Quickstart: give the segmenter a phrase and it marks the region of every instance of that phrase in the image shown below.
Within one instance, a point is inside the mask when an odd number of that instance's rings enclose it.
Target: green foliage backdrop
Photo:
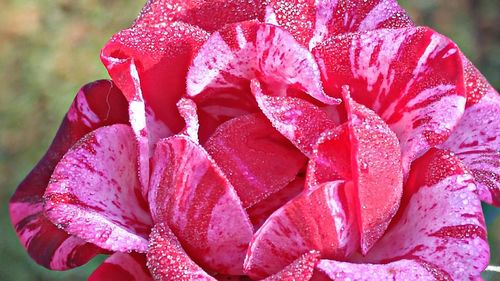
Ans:
[[[61,120],[79,87],[89,81],[108,77],[99,60],[99,50],[112,34],[130,25],[144,3],[143,1],[120,0],[3,0],[0,11],[0,240],[0,280],[32,281],[37,280],[83,280],[99,263],[102,257],[81,268],[61,273],[48,271],[31,261],[18,242],[8,218],[7,203],[16,186],[40,158],[50,143]],[[499,2],[488,0],[400,0],[401,4],[409,11],[415,21],[422,25],[430,26],[453,39],[474,62],[496,88],[500,89],[500,76],[498,71],[500,63],[499,21]],[[486,209],[489,215],[489,235],[492,246],[492,263],[500,264],[500,217],[493,219],[498,210]],[[500,277],[484,276],[492,281]]]

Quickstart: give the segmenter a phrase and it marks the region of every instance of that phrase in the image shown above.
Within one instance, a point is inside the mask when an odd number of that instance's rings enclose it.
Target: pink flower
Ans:
[[[394,0],[355,1],[351,0],[266,0],[196,1],[150,0],[132,27],[116,34],[105,46],[100,56],[112,79],[93,82],[83,87],[77,95],[46,155],[16,190],[10,204],[11,217],[20,240],[35,261],[50,269],[63,270],[84,264],[99,253],[111,254],[88,280],[345,280],[477,280],[488,263],[489,251],[480,200],[500,206],[499,167],[500,98],[495,91],[452,41],[428,28],[416,27]]]

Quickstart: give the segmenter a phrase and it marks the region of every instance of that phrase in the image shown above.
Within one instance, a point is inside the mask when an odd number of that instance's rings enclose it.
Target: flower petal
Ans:
[[[461,53],[461,56],[463,64],[464,77],[464,81],[466,88],[467,98],[467,102],[466,107],[469,107],[477,103],[486,95],[491,92],[496,93],[496,90],[490,85],[486,79],[480,72],[472,63],[471,61],[467,59],[463,53]]]
[[[327,104],[335,104],[339,101],[326,95],[322,88],[319,69],[311,53],[297,42],[289,33],[275,26],[254,22],[245,22],[227,26],[223,29],[213,34],[201,48],[198,54],[194,59],[187,76],[187,95],[193,97],[207,93],[209,89],[233,88],[239,91],[244,90],[245,81],[257,78],[273,91],[273,95],[285,96],[291,88],[303,91],[315,98]]]
[[[345,262],[330,260],[321,260],[317,266],[317,271],[314,276],[313,280],[345,280],[360,281],[383,280],[393,280],[397,281],[410,280],[428,281],[443,280],[450,280],[448,279],[438,279],[422,265],[416,261],[403,259],[398,261],[392,262],[385,264],[360,264]]]
[[[225,176],[203,148],[186,137],[180,136],[173,136],[158,143],[155,154],[155,159],[162,159],[165,167],[163,174],[155,173],[162,180],[152,180],[156,185],[151,188],[149,196],[149,201],[155,222],[166,222],[192,259],[202,266],[223,274],[242,275],[242,266],[246,248],[253,234],[252,226],[238,196]]]
[[[137,154],[133,132],[129,126],[120,124],[102,127],[88,134],[69,150],[55,168],[44,196],[46,215],[52,222],[69,233],[105,249],[122,252],[129,251],[145,252],[147,248],[147,239],[151,222],[150,216],[140,191],[140,186],[137,176]]]
[[[401,154],[398,139],[385,122],[371,110],[355,102],[350,96],[349,91],[345,89],[344,97],[349,119],[348,126],[351,143],[351,160],[352,174],[355,187],[355,191],[350,194],[358,209],[358,222],[361,240],[360,244],[362,253],[366,254],[373,245],[384,233],[393,217],[398,209],[402,193],[403,179],[401,163]]]
[[[87,281],[111,281],[115,280],[126,281],[153,281],[153,280],[146,266],[146,260],[144,254],[133,253],[129,254],[123,253],[115,253],[109,257],[90,275]]]
[[[366,31],[384,28],[399,28],[413,26],[412,21],[406,13],[398,4],[396,0],[374,0],[370,1],[336,0],[271,0],[266,9],[265,22],[281,26],[293,34],[297,40],[311,49],[326,38],[332,35],[362,31]]]
[[[465,104],[465,93],[462,66],[459,51],[455,44],[448,39],[427,28],[421,27],[393,30],[386,29],[369,32],[349,34],[333,37],[315,49],[314,54],[322,68],[327,93],[337,97],[341,95],[343,85],[349,85],[352,91],[353,99],[373,110],[386,121],[399,138],[403,155],[403,165],[405,176],[407,176],[411,162],[430,148],[444,142],[455,126],[463,113]]]
[[[186,135],[190,137],[194,141],[197,143],[199,142],[198,136],[199,126],[199,122],[196,103],[190,99],[182,98],[177,102],[177,106],[180,114],[185,122],[185,126],[183,130],[180,134]]]
[[[262,281],[309,281],[312,276],[317,263],[321,256],[319,252],[313,250],[304,254],[292,263],[276,274],[272,275]]]
[[[78,238],[72,236],[54,226],[45,216],[43,212],[43,195],[52,173],[56,165],[70,147],[85,134],[102,126],[118,123],[128,123],[128,118],[126,101],[119,90],[111,81],[101,80],[84,86],[78,93],[62,123],[54,140],[45,155],[19,186],[9,203],[9,209],[11,218],[19,239],[30,255],[36,262],[48,268],[56,270],[63,270],[84,264],[100,251],[97,247]]]
[[[156,25],[162,23],[168,23],[177,21],[187,23],[201,28],[209,32],[215,31],[227,24],[249,20],[257,18],[257,1],[239,0],[228,0],[224,1],[220,0],[184,1],[167,0],[150,0],[143,9],[135,24],[141,26],[145,26]]]
[[[473,104],[465,110],[464,114],[458,125],[449,138],[441,147],[455,152],[473,174],[481,200],[494,205],[500,207],[500,101],[500,97],[496,91],[492,90],[487,94],[478,102]]]
[[[297,174],[306,163],[306,158],[285,138],[277,132],[262,114],[254,114],[235,118],[221,125],[205,144],[207,151],[228,178],[238,194],[245,208],[252,206],[272,194],[283,188],[295,178]]]
[[[169,281],[173,280],[180,281],[202,280],[211,281],[215,281],[216,279],[207,274],[205,271],[192,261],[186,253],[175,235],[165,223],[160,223],[155,225],[150,236],[150,241],[147,256],[147,265],[156,281]]]
[[[423,265],[438,280],[455,280],[474,279],[487,267],[489,259],[489,247],[486,238],[486,228],[479,199],[475,193],[476,189],[471,176],[457,157],[446,151],[435,149],[431,149],[428,153],[414,162],[405,188],[406,202],[401,210],[401,216],[384,236],[370,251],[362,261],[372,263],[384,263],[405,259],[412,259]]]
[[[351,223],[355,220],[343,211],[347,206],[340,200],[342,189],[347,187],[341,182],[329,182],[318,186],[314,189],[305,191],[272,214],[254,236],[250,245],[245,262],[245,271],[251,278],[262,278],[278,272],[303,254],[311,250],[318,250],[322,257],[337,258],[342,258],[348,255],[354,248],[352,247],[357,238],[355,225]]]
[[[251,86],[252,91],[260,108],[276,129],[284,136],[288,139],[310,159],[313,154],[314,146],[324,131],[335,128],[337,125],[326,113],[313,104],[299,98],[289,97],[277,97],[269,96],[264,94],[260,84],[257,80],[253,80]]]

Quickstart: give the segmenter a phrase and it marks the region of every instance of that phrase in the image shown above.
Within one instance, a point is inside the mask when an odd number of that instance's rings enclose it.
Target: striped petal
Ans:
[[[401,216],[379,242],[373,247],[365,258],[357,262],[382,263],[408,259],[415,261],[425,268],[438,280],[475,280],[489,263],[489,246],[487,241],[485,225],[480,202],[476,194],[476,187],[471,176],[457,157],[446,151],[435,149],[431,149],[428,153],[413,163],[411,173],[405,187],[407,199],[401,211]]]
[[[143,198],[140,192],[140,186],[137,176],[137,154],[133,132],[129,126],[120,124],[102,127],[86,135],[66,153],[54,170],[44,195],[46,216],[56,225],[67,232],[102,248],[113,251],[128,252],[132,251],[145,252],[147,248],[147,238],[150,229],[151,219]]]
[[[205,144],[207,151],[226,175],[238,194],[245,208],[252,206],[274,193],[283,188],[291,182],[306,163],[306,158],[285,138],[279,134],[262,114],[254,114],[235,118],[221,125]]]
[[[339,102],[326,95],[322,88],[319,69],[311,53],[297,42],[289,33],[275,26],[254,22],[246,22],[227,26],[213,34],[201,48],[198,54],[194,59],[187,76],[187,94],[192,97],[203,94],[207,95],[217,89],[234,89],[238,92],[244,91],[248,81],[257,78],[272,90],[273,95],[283,96],[288,95],[290,91],[304,91],[309,95],[327,104],[335,104]]]
[[[179,133],[188,136],[194,141],[198,144],[199,140],[198,134],[200,123],[199,125],[199,120],[197,112],[197,107],[195,102],[190,99],[182,98],[177,102],[177,106],[180,114],[184,120],[185,124],[184,129]]]
[[[403,155],[403,165],[405,176],[407,176],[411,162],[430,148],[445,141],[462,115],[465,107],[465,91],[463,81],[462,63],[458,49],[455,44],[448,39],[427,28],[389,29],[342,35],[331,38],[315,49],[314,53],[320,65],[324,66],[323,76],[327,93],[340,97],[343,85],[349,85],[352,91],[353,99],[373,110],[386,122],[399,138]]]
[[[488,93],[478,102],[473,104],[465,110],[465,112],[457,127],[446,142],[439,147],[454,151],[472,173],[478,188],[478,193],[481,200],[494,205],[500,208],[500,97],[496,91],[493,90]]]
[[[335,258],[344,258],[353,250],[357,237],[353,218],[349,218],[345,211],[345,202],[341,202],[341,194],[348,186],[341,182],[330,182],[318,186],[312,190],[305,191],[272,214],[254,236],[250,245],[245,262],[245,271],[251,278],[262,278],[278,272],[303,254],[312,250],[320,251],[322,257]]]
[[[111,81],[101,80],[84,86],[78,93],[63,121],[55,138],[45,155],[19,186],[10,201],[9,208],[11,219],[20,241],[34,260],[45,267],[56,270],[63,270],[84,264],[100,251],[98,248],[76,237],[69,235],[64,231],[59,229],[46,218],[43,212],[43,201],[42,197],[54,168],[69,148],[85,134],[99,127],[117,123],[128,123],[128,118],[126,101],[119,90]]]
[[[339,34],[373,30],[384,28],[399,28],[413,26],[412,22],[404,10],[398,4],[396,0],[374,0],[370,1],[354,0],[271,0],[269,4],[266,8],[264,22],[274,24],[281,26],[293,34],[298,41],[312,49],[316,45],[330,36]]]
[[[155,225],[150,236],[150,241],[147,256],[147,265],[156,281],[169,281],[173,280],[180,281],[190,281],[194,280],[205,281],[213,281],[217,280],[206,273],[206,272],[191,260],[182,247],[177,238],[166,224],[160,223]]]
[[[153,281],[153,280],[146,266],[146,260],[144,254],[133,253],[129,254],[123,253],[115,253],[109,257],[90,275],[87,281],[111,281],[115,280],[126,281]]]
[[[314,270],[318,261],[320,257],[320,253],[314,250],[304,254],[299,258],[279,272],[263,280],[264,281],[309,281],[313,275]]]
[[[166,222],[178,239],[186,251],[193,260],[205,268],[224,274],[242,275],[242,266],[247,246],[253,234],[253,229],[247,214],[242,207],[241,202],[233,188],[220,169],[201,146],[182,136],[174,136],[158,143],[155,154],[155,159],[162,159],[165,167],[163,174],[156,173],[157,176],[161,176],[161,180],[152,180],[156,185],[151,188],[149,196],[149,201],[155,222]]]

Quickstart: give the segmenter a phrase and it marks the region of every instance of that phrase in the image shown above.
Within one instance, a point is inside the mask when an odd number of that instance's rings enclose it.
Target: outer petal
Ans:
[[[362,31],[366,31],[384,28],[400,28],[414,25],[404,10],[398,4],[396,0],[379,0],[363,1],[359,0],[355,1],[351,0],[271,0],[269,5],[266,7],[265,22],[279,25],[286,29],[293,34],[298,41],[312,49],[316,45],[332,35]]]
[[[370,251],[363,261],[368,262],[385,263],[402,259],[413,259],[425,267],[437,280],[472,280],[478,276],[488,264],[489,256],[489,249],[486,237],[486,230],[480,202],[475,193],[476,189],[471,176],[464,168],[459,159],[452,154],[441,150],[433,149],[414,163],[406,188],[406,193],[409,197],[406,207],[402,209],[402,213],[400,218],[385,235]]]
[[[52,144],[43,158],[19,186],[10,201],[9,208],[11,219],[21,242],[26,248],[31,257],[38,263],[48,268],[62,270],[78,266],[85,263],[99,252],[98,248],[78,238],[69,235],[52,224],[43,213],[43,195],[55,166],[70,147],[85,134],[99,127],[116,123],[128,123],[126,102],[117,87],[110,81],[101,80],[84,86],[78,93],[65,118]]]
[[[463,61],[464,80],[467,96],[467,107],[471,106],[477,103],[485,96],[491,92],[496,93],[496,90],[490,85],[486,79],[480,72],[472,63],[471,61],[467,59],[463,53],[461,53],[462,63]]]
[[[155,280],[160,281],[169,281],[173,280],[180,281],[190,281],[194,280],[205,281],[213,281],[217,280],[206,273],[206,272],[191,260],[184,250],[174,234],[166,224],[160,223],[161,224],[156,224],[151,233],[149,247],[147,255],[148,260],[147,264]]]
[[[133,133],[129,126],[119,124],[100,128],[88,134],[69,150],[56,167],[44,195],[46,216],[60,228],[74,235],[110,251],[133,251],[145,252],[147,248],[147,236],[149,232],[151,221],[147,208],[140,192],[140,187],[137,177],[137,153]]]
[[[275,26],[252,22],[247,22],[228,26],[212,35],[199,51],[190,68],[187,79],[187,94],[193,98],[212,89],[233,88],[239,91],[244,90],[245,81],[257,78],[272,90],[272,94],[283,96],[292,89],[304,91],[311,96],[327,104],[335,104],[339,102],[325,95],[322,88],[319,69],[311,53],[297,42],[290,34]]]
[[[227,1],[217,0],[189,0],[185,1],[165,0],[149,0],[134,25],[145,26],[155,25],[161,23],[177,22],[182,22],[199,27],[209,32],[213,32],[221,28],[227,24],[254,19],[257,17],[257,1],[250,0],[231,0]]]
[[[204,146],[232,184],[242,201],[243,207],[247,208],[257,203],[272,194],[283,188],[294,179],[298,173],[306,163],[306,158],[285,138],[278,133],[264,116],[260,114],[254,114],[235,118],[221,125]]]
[[[130,254],[122,253],[115,253],[109,257],[89,276],[88,281],[112,281],[116,280],[125,281],[151,281],[153,280],[146,266],[146,260],[144,255],[135,253]]]
[[[304,254],[292,263],[286,267],[281,271],[263,280],[264,281],[306,281],[310,280],[312,276],[317,263],[320,257],[320,253],[313,250]]]
[[[155,159],[163,159],[165,169],[163,174],[155,173],[161,176],[161,180],[152,180],[158,186],[152,186],[149,196],[149,201],[155,222],[166,222],[191,257],[202,266],[221,273],[237,275],[242,273],[242,266],[247,246],[253,233],[253,228],[234,189],[218,167],[203,148],[185,137],[175,136],[162,141],[157,145]]]
[[[351,223],[355,218],[348,218],[344,210],[348,207],[340,200],[341,194],[339,189],[348,188],[341,182],[330,182],[320,185],[312,190],[305,191],[271,215],[261,228],[257,232],[251,242],[244,265],[246,273],[253,278],[261,278],[278,272],[303,254],[311,250],[318,250],[322,257],[339,258],[344,258],[353,250],[357,236],[355,225]]]
[[[323,67],[323,73],[328,93],[335,96],[341,95],[342,86],[348,84],[351,88],[354,100],[373,110],[386,121],[399,138],[403,155],[403,166],[406,177],[411,162],[430,148],[443,142],[448,137],[463,113],[465,105],[465,94],[462,65],[458,48],[448,39],[427,28],[407,28],[409,29],[386,30],[343,35],[330,38],[314,51],[316,58]]]
[[[450,137],[441,147],[455,152],[473,174],[481,200],[500,207],[500,97],[497,92],[491,91],[482,98],[479,102],[468,107],[458,125],[452,133]]]

